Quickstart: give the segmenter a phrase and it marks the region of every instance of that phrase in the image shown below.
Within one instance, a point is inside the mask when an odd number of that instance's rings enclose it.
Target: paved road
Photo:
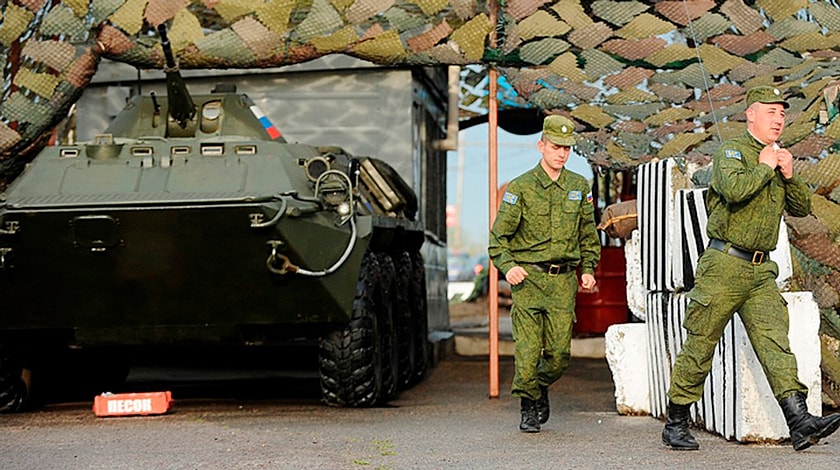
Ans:
[[[296,378],[258,377],[191,382],[191,378],[182,376],[172,388],[176,401],[171,414],[153,417],[95,418],[88,402],[52,403],[32,413],[0,416],[0,469],[251,469],[486,469],[543,468],[562,469],[693,468],[784,469],[789,468],[836,469],[840,460],[840,435],[807,451],[796,453],[788,446],[743,445],[695,430],[702,449],[698,452],[673,452],[662,447],[659,440],[662,423],[650,417],[621,417],[615,412],[612,383],[606,361],[597,359],[574,359],[566,377],[552,387],[553,416],[540,434],[523,434],[518,431],[518,402],[506,393],[512,372],[512,361],[504,358],[501,363],[502,397],[488,400],[487,360],[456,358],[441,362],[423,383],[405,392],[389,407],[369,409],[342,409],[323,406],[317,398],[317,382],[304,372]],[[154,386],[152,370],[131,375],[138,388]],[[264,391],[279,386],[286,391],[282,396]]]

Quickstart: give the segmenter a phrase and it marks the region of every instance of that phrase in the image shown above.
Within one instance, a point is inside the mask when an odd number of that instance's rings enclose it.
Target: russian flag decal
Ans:
[[[280,132],[273,124],[264,114],[258,106],[253,105],[249,107],[252,112],[259,120],[268,134],[272,139],[276,139],[282,136]]]

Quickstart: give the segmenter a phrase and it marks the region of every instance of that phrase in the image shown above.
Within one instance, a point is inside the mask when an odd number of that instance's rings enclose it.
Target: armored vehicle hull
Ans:
[[[48,146],[6,190],[0,206],[0,410],[17,411],[26,408],[38,386],[39,368],[47,355],[69,349],[108,351],[109,357],[122,348],[201,345],[270,345],[304,337],[318,342],[322,396],[329,405],[368,406],[384,402],[423,378],[428,364],[425,276],[420,250],[424,240],[423,226],[414,219],[418,207],[414,194],[387,163],[367,157],[357,158],[338,148],[287,143],[247,97],[227,88],[210,95],[190,97],[174,73],[167,98],[135,97],[106,132],[87,144]],[[101,371],[102,377],[125,377],[125,373]]]

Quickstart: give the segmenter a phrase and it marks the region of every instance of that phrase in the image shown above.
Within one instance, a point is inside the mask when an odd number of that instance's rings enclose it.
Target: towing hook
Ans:
[[[291,272],[297,272],[298,267],[291,263],[288,257],[282,253],[278,253],[278,247],[282,246],[284,242],[277,240],[271,240],[266,243],[271,246],[271,252],[266,261],[266,267],[270,272],[281,275]]]

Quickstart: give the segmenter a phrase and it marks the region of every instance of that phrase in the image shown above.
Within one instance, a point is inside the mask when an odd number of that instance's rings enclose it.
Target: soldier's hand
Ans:
[[[581,287],[586,290],[590,290],[594,288],[596,284],[596,278],[591,274],[586,273],[581,275]]]
[[[763,148],[759,155],[759,163],[763,163],[769,166],[774,170],[778,165],[778,156],[776,147],[772,144]]]
[[[781,173],[784,178],[789,179],[793,176],[793,157],[791,153],[788,149],[780,149],[776,152],[778,159],[778,167]]]
[[[509,284],[513,285],[517,285],[524,281],[524,280],[528,275],[527,271],[523,268],[519,266],[515,266],[506,273],[505,277]]]

